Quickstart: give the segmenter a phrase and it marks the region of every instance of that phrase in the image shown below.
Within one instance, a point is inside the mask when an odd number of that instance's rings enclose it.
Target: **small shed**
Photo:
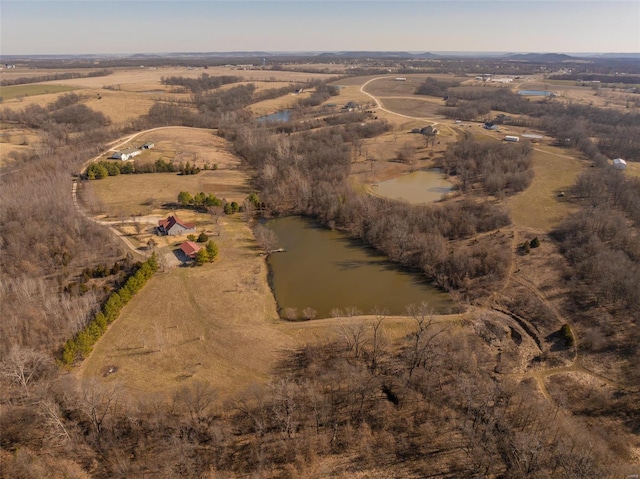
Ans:
[[[154,143],[144,143],[146,144],[142,145],[141,149],[145,149],[146,150],[154,148]]]
[[[192,259],[195,258],[196,254],[200,251],[201,247],[195,243],[191,241],[186,241],[180,245],[180,250],[187,256]]]
[[[519,142],[520,140],[521,139],[517,136],[515,136],[507,135],[506,137],[505,135],[504,141],[511,142]]]
[[[613,165],[615,169],[620,170],[624,170],[627,168],[627,164],[625,160],[621,158],[617,158],[613,160]]]

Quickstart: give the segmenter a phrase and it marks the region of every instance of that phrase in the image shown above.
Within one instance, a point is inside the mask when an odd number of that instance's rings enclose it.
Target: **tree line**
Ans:
[[[47,75],[43,75],[28,77],[22,77],[14,79],[0,79],[0,86],[9,86],[43,82],[82,78],[86,78],[107,76],[113,73],[113,71],[108,69],[104,69],[100,70],[92,71],[85,74],[77,72],[54,73]]]
[[[181,86],[187,89],[193,93],[200,93],[219,88],[224,85],[240,82],[242,81],[242,77],[228,75],[212,76],[204,72],[199,78],[191,78],[179,76],[161,77],[161,83],[165,85],[177,86]]]
[[[448,98],[445,106],[438,111],[446,117],[472,120],[483,118],[488,120],[487,116],[493,110],[520,115],[527,115],[527,119],[517,119],[518,124],[544,129],[560,140],[562,145],[576,147],[600,165],[605,165],[607,158],[624,157],[632,160],[640,156],[640,113],[623,112],[611,109],[579,104],[567,104],[556,101],[551,98],[540,102],[533,102],[504,88],[496,87],[483,87],[479,88],[460,87],[448,89]]]
[[[66,341],[61,353],[61,362],[65,365],[72,365],[79,359],[85,358],[92,350],[94,345],[106,331],[109,325],[118,318],[122,309],[142,288],[158,269],[157,259],[154,252],[149,259],[138,265],[122,286],[110,294],[102,306],[101,310],[97,312],[92,320],[72,338]]]

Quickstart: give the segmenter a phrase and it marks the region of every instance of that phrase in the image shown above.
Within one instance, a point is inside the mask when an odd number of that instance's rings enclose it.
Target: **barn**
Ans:
[[[114,153],[111,158],[115,159],[119,159],[123,161],[126,161],[140,154],[142,150],[136,149],[127,149],[122,151]]]
[[[620,170],[625,170],[627,166],[627,164],[625,160],[621,158],[617,158],[613,160],[613,165],[615,169]]]

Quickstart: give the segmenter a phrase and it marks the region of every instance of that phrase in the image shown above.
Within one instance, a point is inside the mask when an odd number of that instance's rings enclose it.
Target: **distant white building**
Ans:
[[[617,158],[613,160],[613,165],[615,169],[620,170],[625,170],[627,166],[627,165],[626,161],[621,158]]]
[[[518,136],[514,136],[509,135],[505,136],[504,141],[513,142],[519,142],[520,138]]]
[[[123,161],[126,161],[140,154],[141,154],[141,150],[137,149],[129,149],[118,152],[115,152],[112,156],[111,158],[115,159],[119,159]]]

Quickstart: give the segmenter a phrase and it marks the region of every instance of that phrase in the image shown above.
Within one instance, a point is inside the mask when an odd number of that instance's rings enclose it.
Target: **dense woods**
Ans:
[[[487,344],[499,342],[505,351],[515,348],[512,338],[489,316],[474,318],[480,335],[466,333],[462,327],[435,322],[423,304],[408,309],[415,322],[414,331],[396,345],[386,337],[384,313],[379,311],[376,322],[368,326],[345,322],[335,340],[314,347],[308,346],[287,355],[270,381],[221,404],[214,389],[198,381],[177,391],[169,401],[151,398],[133,404],[122,400],[125,392],[116,385],[76,384],[69,378],[52,381],[49,362],[27,361],[29,381],[14,381],[11,390],[15,414],[2,416],[3,444],[22,444],[18,454],[3,453],[7,477],[36,477],[42,470],[53,469],[62,477],[89,477],[80,467],[91,463],[91,477],[137,476],[172,477],[323,477],[328,466],[335,477],[352,477],[356,471],[378,476],[392,468],[396,477],[470,477],[503,475],[512,478],[588,478],[619,477],[630,470],[616,463],[614,451],[621,444],[605,432],[586,434],[587,426],[545,401],[536,398],[527,382],[496,381],[490,372],[494,364]],[[18,351],[13,352],[14,365],[21,361]],[[45,447],[49,454],[37,455]]]
[[[531,168],[531,157],[532,148],[529,143],[515,144],[478,143],[471,138],[466,138],[451,145],[442,159],[442,167],[447,174],[454,175],[459,178],[461,191],[469,192],[479,185],[487,194],[502,197],[522,191],[529,186],[533,178],[533,172]]]
[[[448,240],[464,240],[478,233],[495,230],[510,223],[508,215],[502,207],[486,201],[466,200],[439,205],[414,206],[394,201],[356,194],[345,181],[350,171],[351,146],[347,142],[365,131],[344,127],[340,128],[328,128],[318,132],[304,132],[295,137],[272,135],[267,130],[258,131],[242,128],[235,132],[234,143],[239,154],[243,156],[257,172],[256,185],[262,193],[261,198],[274,213],[295,213],[315,217],[326,226],[343,230],[355,237],[361,238],[399,263],[422,271],[441,286],[449,290],[457,290],[470,297],[483,294],[490,283],[503,278],[509,263],[509,254],[499,237],[454,248],[448,244]]]
[[[190,78],[174,76],[161,78],[161,82],[166,85],[177,86],[181,86],[187,89],[193,93],[200,93],[208,90],[215,89],[227,84],[236,83],[242,81],[241,77],[227,75],[221,76],[210,76],[204,72],[199,78]]]
[[[71,195],[71,180],[82,162],[95,154],[96,149],[116,134],[105,127],[108,123],[104,116],[81,104],[78,95],[68,93],[46,107],[31,106],[19,111],[2,110],[3,121],[38,129],[42,139],[30,156],[4,169],[1,177],[0,204],[1,243],[3,252],[0,256],[1,294],[3,320],[0,324],[0,353],[5,354],[13,345],[50,353],[85,325],[89,314],[96,309],[104,294],[101,290],[90,289],[78,295],[63,293],[65,286],[86,267],[99,263],[112,262],[121,254],[110,234],[102,228],[83,219],[73,207]]]

